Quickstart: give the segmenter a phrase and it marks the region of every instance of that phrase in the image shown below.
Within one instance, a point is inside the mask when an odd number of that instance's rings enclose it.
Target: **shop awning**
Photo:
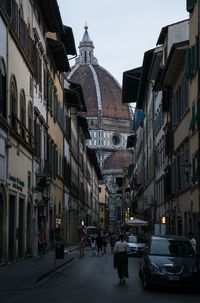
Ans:
[[[88,147],[85,149],[87,150],[87,154],[89,158],[93,164],[98,178],[100,180],[104,179],[102,177],[101,170],[98,163],[96,154],[95,150]]]
[[[64,31],[62,35],[61,34],[61,38],[65,46],[66,51],[68,55],[71,55],[76,56],[77,54],[75,44],[73,32],[71,27],[65,26],[64,27]]]
[[[47,42],[49,47],[51,50],[57,70],[58,70],[61,72],[66,72],[70,71],[70,68],[68,59],[66,50],[64,45],[63,42],[49,38],[47,38]]]
[[[143,220],[137,219],[132,219],[134,220],[129,220],[125,221],[124,225],[125,224],[126,225],[138,227],[136,226],[147,226],[148,224],[148,222]]]
[[[43,15],[45,22],[46,28],[47,26],[47,31],[52,32],[57,32],[62,33],[63,31],[63,26],[62,19],[60,13],[60,11],[58,5],[57,0],[39,0],[37,1]]]
[[[87,109],[86,106],[82,89],[81,85],[68,80],[67,81],[69,85],[68,88],[65,88],[65,102],[67,106],[72,107],[77,107],[79,111],[87,113]]]
[[[81,116],[78,116],[79,125],[80,125],[83,131],[85,138],[86,139],[91,139],[91,138],[88,128],[88,123],[86,118]]]
[[[141,77],[138,91],[137,100],[137,108],[141,108],[143,107],[143,103],[146,91],[147,81],[150,69],[153,56],[154,50],[155,49],[151,49],[151,50],[146,51],[144,55],[142,69],[141,73]]]
[[[176,75],[176,70],[177,72],[178,68],[184,64],[185,54],[187,49],[189,45],[189,41],[188,40],[173,44],[171,48],[164,71],[162,77],[162,85],[165,87],[172,85],[173,85],[174,81],[173,75],[177,76]]]
[[[69,88],[75,91],[79,94],[81,105],[82,111],[86,113],[87,111],[87,109],[84,97],[83,91],[81,85],[77,83],[73,82],[69,80],[68,81],[70,85],[70,87]]]
[[[123,74],[122,91],[122,103],[129,103],[136,102],[137,98],[138,91],[140,78],[141,74],[141,67],[133,69],[124,72]]]
[[[77,107],[81,112],[81,103],[80,98],[78,92],[75,91],[70,89],[65,89],[64,92],[65,100],[65,104],[69,107]]]

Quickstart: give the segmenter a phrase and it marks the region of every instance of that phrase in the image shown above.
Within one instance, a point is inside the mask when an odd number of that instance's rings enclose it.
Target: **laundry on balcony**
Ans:
[[[145,116],[145,114],[142,109],[137,109],[136,107],[133,121],[133,130],[136,131],[137,131],[140,126],[142,126]]]

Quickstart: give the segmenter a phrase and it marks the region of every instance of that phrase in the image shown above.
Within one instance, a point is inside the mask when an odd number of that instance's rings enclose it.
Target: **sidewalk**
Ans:
[[[66,248],[65,249],[65,255],[64,259],[55,259],[55,253],[53,250],[49,251],[40,258],[40,256],[34,256],[30,258],[21,261],[6,265],[0,267],[0,291],[5,291],[25,289],[34,287],[45,278],[52,274],[57,270],[68,263],[72,261],[77,255],[78,250],[78,246],[71,246]]]

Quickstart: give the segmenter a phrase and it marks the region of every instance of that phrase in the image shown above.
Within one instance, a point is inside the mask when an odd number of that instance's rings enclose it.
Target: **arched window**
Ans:
[[[33,109],[31,101],[29,101],[28,108],[28,124],[29,140],[29,144],[32,144],[33,142],[32,138],[33,134],[32,136],[33,132]]]
[[[6,98],[7,97],[6,90],[6,70],[4,61],[2,57],[0,55],[0,115],[2,116],[6,119],[7,114],[7,110],[6,103],[7,105]]]
[[[26,103],[24,90],[22,89],[20,93],[20,132],[22,137],[25,138],[26,138]]]
[[[11,127],[15,129],[17,132],[18,126],[17,122],[18,108],[17,89],[16,80],[14,76],[12,74],[10,82],[10,123]]]

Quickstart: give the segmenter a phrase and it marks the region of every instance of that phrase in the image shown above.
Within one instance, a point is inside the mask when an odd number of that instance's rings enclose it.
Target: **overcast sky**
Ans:
[[[84,32],[84,25],[87,21],[89,35],[95,46],[94,53],[98,60],[99,65],[107,69],[122,85],[122,75],[124,71],[141,66],[142,64],[144,52],[155,47],[159,35],[162,27],[188,18],[189,14],[186,10],[186,0],[96,0],[75,0],[71,1],[65,0],[58,0],[58,3],[64,25],[72,27],[77,51],[79,53],[78,45],[82,39]],[[69,62],[71,66],[75,63],[73,60]]]

